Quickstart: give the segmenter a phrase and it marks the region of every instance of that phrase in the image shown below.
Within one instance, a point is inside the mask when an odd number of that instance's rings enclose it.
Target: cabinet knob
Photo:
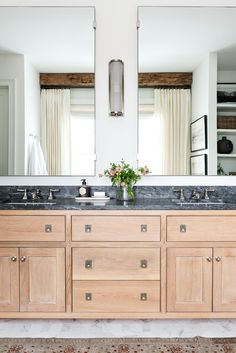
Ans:
[[[50,224],[46,224],[45,227],[45,232],[48,233],[52,232],[52,225]]]
[[[11,259],[11,261],[16,262],[17,261],[17,257],[16,256],[12,256]]]
[[[180,232],[182,233],[186,233],[187,229],[187,226],[185,224],[181,224],[180,227]]]
[[[219,256],[214,259],[218,262],[222,261],[221,260],[221,256],[220,258]]]
[[[22,256],[20,259],[21,262],[25,262],[27,258],[25,257],[27,256]]]
[[[147,232],[147,224],[141,224],[140,228],[141,232]]]
[[[87,233],[91,233],[92,231],[92,225],[86,224],[85,227],[85,232]]]
[[[208,257],[205,259],[209,262],[212,262],[212,257]]]
[[[140,296],[140,300],[143,301],[147,301],[147,293],[141,293]]]
[[[148,266],[148,261],[146,260],[141,260],[140,263],[140,267],[143,268],[147,268]]]
[[[88,269],[92,269],[92,260],[85,260],[85,268]]]
[[[85,300],[87,301],[91,301],[92,299],[92,293],[85,293]]]

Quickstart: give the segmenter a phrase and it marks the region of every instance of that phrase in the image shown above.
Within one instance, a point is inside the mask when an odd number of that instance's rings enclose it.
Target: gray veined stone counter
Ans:
[[[122,202],[115,199],[111,199],[105,202],[101,201],[91,202],[79,202],[72,198],[58,198],[52,201],[52,205],[45,201],[45,204],[35,204],[29,201],[27,205],[22,201],[17,200],[17,204],[8,203],[5,199],[0,201],[0,210],[119,210],[123,211],[128,210],[236,210],[236,203],[232,202],[232,200],[228,200],[221,202],[217,200],[212,200],[208,202],[203,202],[189,203],[188,201],[181,203],[176,199],[161,199],[148,197],[146,198],[136,198],[134,201]]]

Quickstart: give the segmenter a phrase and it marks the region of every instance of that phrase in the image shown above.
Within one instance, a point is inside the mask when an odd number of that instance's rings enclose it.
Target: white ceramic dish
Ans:
[[[111,198],[107,196],[101,197],[93,196],[91,197],[75,197],[75,201],[84,202],[90,202],[105,201],[109,201],[110,199]]]

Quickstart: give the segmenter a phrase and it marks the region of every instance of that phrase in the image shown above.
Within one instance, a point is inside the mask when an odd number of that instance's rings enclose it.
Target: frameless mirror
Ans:
[[[95,175],[95,142],[94,77],[94,7],[89,7],[0,7],[0,154],[0,175]]]
[[[148,165],[153,175],[236,175],[236,41],[235,37],[236,29],[236,9],[232,8],[168,7],[139,7],[138,12],[139,29],[138,34],[139,98],[138,137],[138,165]]]

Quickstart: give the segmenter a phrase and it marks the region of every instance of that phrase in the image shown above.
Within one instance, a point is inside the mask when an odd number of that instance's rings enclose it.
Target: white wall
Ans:
[[[25,173],[27,173],[28,162],[29,146],[31,142],[30,134],[36,135],[36,136],[40,137],[40,89],[39,74],[35,67],[31,64],[30,60],[26,57],[24,57],[24,66],[25,100],[25,159]]]
[[[217,82],[220,83],[235,83],[236,81],[236,71],[226,70],[220,70],[218,71]]]
[[[64,6],[96,6],[97,23],[96,40],[96,89],[97,151],[98,157],[97,172],[101,171],[112,160],[122,157],[134,163],[137,144],[137,39],[136,23],[137,6],[225,6],[235,6],[235,0],[121,0],[117,1],[105,0],[0,0],[0,5],[5,6],[15,5]],[[236,336],[236,329],[235,320],[199,320],[187,321],[176,320],[160,321],[156,320],[118,321],[106,321],[95,322],[90,320],[86,321],[64,321],[56,320],[52,321],[6,320],[0,320],[0,336],[42,337],[47,336],[75,337],[82,336],[99,337],[120,335],[124,337],[133,336],[183,336],[205,335],[216,336]],[[120,119],[108,118],[108,61],[114,58],[119,58],[125,61],[125,117]],[[161,185],[176,184],[183,185],[206,184],[236,185],[236,177],[150,177],[145,179],[144,183]],[[2,177],[0,181],[1,185],[16,184],[38,185],[57,184],[75,184],[80,182],[80,178],[51,178],[44,177],[24,178],[6,178]],[[97,184],[103,180],[91,179],[91,183]]]
[[[209,55],[194,69],[193,73],[192,92],[192,121],[194,121],[200,117],[206,114],[208,115],[209,90]]]
[[[17,55],[13,54],[11,55],[0,55],[0,80],[15,80],[15,146],[18,146],[15,149],[15,174],[24,174],[24,59],[23,55]],[[6,180],[8,178],[1,177]],[[1,184],[1,178],[0,181]]]

